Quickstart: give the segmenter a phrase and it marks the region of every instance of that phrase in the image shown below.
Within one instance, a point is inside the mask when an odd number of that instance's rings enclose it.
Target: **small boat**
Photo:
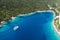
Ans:
[[[15,31],[20,27],[18,26],[16,26],[12,29]]]

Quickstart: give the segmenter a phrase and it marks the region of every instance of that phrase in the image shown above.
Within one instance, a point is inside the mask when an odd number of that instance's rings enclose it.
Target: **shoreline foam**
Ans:
[[[60,36],[60,33],[54,24],[54,19],[58,18],[60,16],[55,17],[55,12],[53,12],[54,16],[52,23],[52,25],[56,33]]]
[[[52,25],[56,33],[60,36],[60,33],[54,24],[54,20],[52,23]]]

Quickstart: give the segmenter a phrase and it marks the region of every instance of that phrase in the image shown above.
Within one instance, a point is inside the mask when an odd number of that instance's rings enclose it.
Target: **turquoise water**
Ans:
[[[32,12],[32,14],[28,15],[28,14],[24,16],[17,16],[14,20],[10,21],[8,21],[8,22],[4,24],[2,28],[0,28],[0,40],[60,40],[60,38],[56,32],[55,31],[53,27],[52,23],[54,16],[53,12],[48,12],[50,11],[46,12]],[[19,27],[16,31],[12,29],[16,26],[20,26]]]

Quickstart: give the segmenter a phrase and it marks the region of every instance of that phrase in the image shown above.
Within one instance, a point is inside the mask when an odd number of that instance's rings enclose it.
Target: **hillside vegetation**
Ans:
[[[53,6],[54,5],[55,5],[56,0],[51,1],[53,0],[0,0],[0,19],[3,20],[8,20],[12,17],[10,16],[15,16],[19,14],[23,14],[36,11],[39,10],[49,10],[48,6],[47,5],[49,4]]]

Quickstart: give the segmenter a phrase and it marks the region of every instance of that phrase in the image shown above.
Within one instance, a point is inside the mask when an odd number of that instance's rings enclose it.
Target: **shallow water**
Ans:
[[[56,32],[55,31],[52,25],[52,23],[54,16],[53,12],[32,12],[32,14],[30,15],[21,16],[17,16],[16,19],[15,19],[4,24],[2,28],[0,28],[0,40],[60,40],[60,38]],[[12,29],[16,26],[20,27],[16,30]]]

